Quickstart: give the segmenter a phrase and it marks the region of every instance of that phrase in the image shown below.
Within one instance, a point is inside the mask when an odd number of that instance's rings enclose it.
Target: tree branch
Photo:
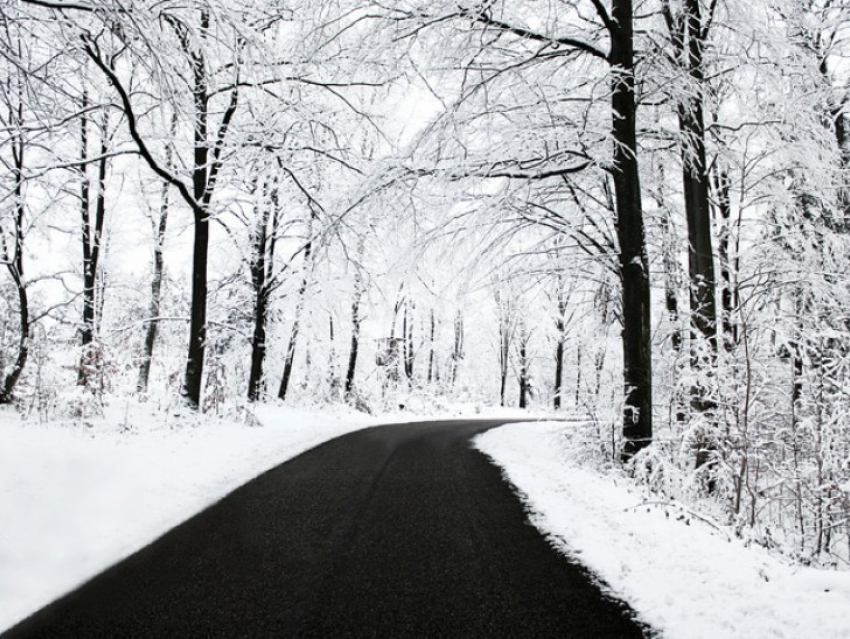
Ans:
[[[205,213],[201,204],[195,200],[186,184],[162,167],[153,156],[139,131],[137,117],[133,108],[129,95],[114,71],[106,64],[100,56],[98,46],[87,33],[81,36],[84,43],[83,50],[101,71],[118,94],[126,117],[130,134],[138,149],[140,154],[154,173],[176,188],[189,206],[198,214],[204,215]]]
[[[609,55],[593,44],[579,39],[567,37],[550,37],[495,19],[484,13],[475,13],[467,9],[461,9],[459,15],[525,39],[557,45],[571,47],[607,61]]]

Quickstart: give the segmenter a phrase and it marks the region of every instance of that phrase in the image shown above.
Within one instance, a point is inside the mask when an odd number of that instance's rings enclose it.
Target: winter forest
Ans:
[[[324,406],[346,403],[360,412],[431,411],[458,404],[513,407],[589,417],[594,429],[589,448],[603,463],[622,465],[661,499],[680,499],[743,536],[800,563],[848,569],[850,562],[850,4],[845,0],[246,0],[5,0],[0,7],[0,253],[0,399],[30,421],[85,420],[117,401],[249,420],[258,402]]]

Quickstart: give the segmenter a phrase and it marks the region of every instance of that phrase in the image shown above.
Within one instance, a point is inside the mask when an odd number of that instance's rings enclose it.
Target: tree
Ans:
[[[0,405],[13,402],[15,389],[28,359],[31,326],[29,301],[24,269],[24,248],[27,211],[25,189],[25,172],[28,141],[27,135],[25,81],[20,72],[11,71],[0,83],[0,95],[2,99],[0,115],[0,124],[10,132],[7,149],[3,149],[0,159],[11,179],[11,206],[9,212],[3,211],[2,259],[16,291],[19,324],[17,350],[11,369],[5,372],[0,389]],[[17,58],[23,59],[23,42],[16,36]]]
[[[164,275],[164,248],[168,223],[170,200],[169,196],[170,186],[168,181],[162,179],[158,214],[151,217],[154,237],[153,256],[153,268],[151,282],[151,291],[148,324],[145,332],[144,349],[140,366],[137,384],[137,391],[142,394],[147,393],[152,360],[159,329],[162,297],[162,287]],[[175,138],[177,134],[178,119],[176,111],[172,114],[170,129],[170,138]],[[173,145],[167,145],[165,155],[165,163],[168,168],[172,167],[173,159]]]
[[[717,332],[716,287],[712,233],[710,193],[711,179],[706,150],[706,132],[703,94],[706,89],[704,53],[716,5],[711,4],[709,15],[703,18],[699,0],[683,0],[677,11],[669,0],[663,0],[662,9],[669,34],[674,65],[688,81],[688,85],[677,91],[675,97],[679,125],[684,199],[688,233],[688,263],[689,267],[691,324],[695,340],[698,336],[707,344],[709,351],[709,367],[713,366],[717,348]],[[691,404],[698,411],[710,410],[713,403],[706,395],[707,389],[695,389]],[[696,369],[701,366],[695,345],[691,353],[692,364]]]
[[[264,387],[264,367],[267,350],[267,327],[271,297],[275,284],[275,255],[280,217],[280,197],[278,180],[264,175],[264,179],[272,181],[271,185],[260,185],[258,180],[254,180],[255,206],[255,227],[252,234],[250,272],[254,295],[253,330],[251,341],[251,359],[248,386],[248,399],[253,402],[262,399]]]
[[[104,228],[106,217],[106,197],[110,134],[108,110],[101,110],[98,125],[99,144],[96,160],[92,161],[89,156],[89,135],[88,94],[84,89],[80,119],[80,221],[82,252],[83,290],[83,308],[80,332],[81,358],[78,368],[77,385],[89,387],[97,367],[96,363],[100,358],[98,340],[100,312],[102,308],[102,288],[101,259],[105,247]],[[91,162],[95,165],[97,177],[95,182],[94,199],[92,204],[92,185],[88,175],[88,166]],[[115,59],[110,59],[108,64],[114,69]]]
[[[618,250],[618,271],[622,293],[624,410],[623,419],[623,459],[628,460],[652,441],[652,363],[650,320],[650,285],[638,160],[633,11],[632,0],[612,0],[610,10],[599,0],[592,2],[596,20],[586,29],[574,28],[565,35],[558,34],[559,21],[541,17],[539,28],[522,23],[521,10],[513,18],[502,15],[509,11],[507,3],[491,1],[480,4],[447,7],[442,15],[435,7],[390,10],[390,17],[418,25],[410,29],[418,35],[428,25],[441,25],[450,21],[468,25],[470,56],[463,73],[475,81],[454,100],[455,108],[466,107],[475,95],[488,95],[498,81],[536,72],[539,65],[589,59],[608,74],[610,90],[610,159],[595,160],[579,137],[578,148],[568,148],[553,114],[544,114],[544,120],[552,122],[554,141],[539,146],[537,157],[529,157],[527,146],[507,150],[512,154],[493,160],[493,150],[479,162],[467,160],[460,166],[449,167],[446,171],[449,177],[567,183],[571,176],[597,164],[608,169],[613,182]],[[455,134],[463,122],[474,121],[451,112],[446,120]],[[563,102],[563,93],[556,92],[539,103],[548,105]],[[524,130],[520,127],[493,137],[513,139]],[[493,121],[496,113],[490,112],[478,121]],[[440,137],[438,150],[444,154],[445,137]],[[567,6],[581,15],[577,3],[569,2]],[[487,53],[493,54],[495,60],[483,63]],[[532,120],[539,121],[539,110]],[[498,153],[506,152],[503,144]],[[608,40],[607,51],[602,40]],[[502,108],[504,114],[514,111]]]

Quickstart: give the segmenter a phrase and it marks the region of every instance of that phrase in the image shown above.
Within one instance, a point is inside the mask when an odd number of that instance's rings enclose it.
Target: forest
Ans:
[[[623,466],[657,496],[688,502],[741,535],[804,564],[850,567],[850,20],[848,0],[253,0],[6,0],[0,4],[0,255],[0,400],[31,420],[84,420],[120,397],[174,411],[249,416],[258,402],[433,413],[453,405],[504,406],[588,417],[595,433],[591,448],[602,462]]]

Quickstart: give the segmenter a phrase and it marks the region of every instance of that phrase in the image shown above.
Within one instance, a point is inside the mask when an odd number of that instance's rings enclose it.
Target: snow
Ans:
[[[597,472],[581,462],[581,425],[545,422],[506,425],[477,437],[474,445],[496,462],[528,506],[530,520],[564,552],[593,571],[609,591],[630,604],[645,621],[668,638],[715,639],[749,637],[794,639],[802,637],[850,639],[850,573],[789,566],[760,547],[748,547],[721,528],[714,527],[678,505],[648,505],[642,492],[625,477]]]
[[[258,406],[255,415],[262,427],[221,419],[155,413],[138,404],[128,404],[109,419],[44,424],[21,421],[16,413],[0,410],[0,631],[141,547],[262,472],[329,439],[373,424],[419,420],[425,417],[401,413],[374,418],[349,412]],[[645,621],[669,638],[850,638],[850,573],[788,566],[762,549],[750,547],[675,504],[652,505],[626,477],[598,472],[581,463],[581,423],[537,422],[505,426],[478,437],[475,444],[498,463],[528,505],[531,521],[567,554],[587,565],[612,592],[629,603]],[[484,410],[471,405],[450,411],[454,416],[515,417],[522,413]]]
[[[16,412],[0,411],[0,608],[0,632],[102,570],[129,555],[262,472],[329,439],[369,425],[376,420],[358,414],[259,406],[255,415],[262,426],[211,418],[153,413],[143,405],[127,404],[110,419],[41,424],[21,421]]]

